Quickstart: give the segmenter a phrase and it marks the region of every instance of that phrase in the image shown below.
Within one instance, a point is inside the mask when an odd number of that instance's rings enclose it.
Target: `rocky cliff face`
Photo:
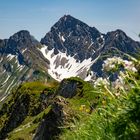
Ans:
[[[130,59],[130,57],[138,57],[140,50],[140,43],[133,40],[126,35],[123,31],[119,30],[114,31],[103,34],[93,27],[91,27],[79,20],[69,15],[65,15],[56,23],[39,43],[28,31],[19,31],[8,39],[0,40],[0,118],[0,139],[10,138],[11,139],[22,139],[26,138],[35,140],[58,139],[58,138],[64,130],[71,129],[76,119],[78,120],[86,117],[97,107],[99,96],[97,91],[93,92],[93,87],[85,81],[89,81],[98,76],[103,76],[102,65],[104,60],[109,57],[118,56],[124,59]],[[58,83],[53,83],[54,79],[61,81],[59,86]],[[86,80],[84,81],[78,78],[69,78],[69,77],[76,76]],[[28,81],[43,81],[43,83],[37,82],[30,82]],[[17,89],[13,89],[13,87],[20,85]],[[28,83],[21,84],[24,82],[29,82]],[[81,114],[82,118],[78,118]],[[69,79],[63,79],[68,77]]]
[[[124,59],[128,59],[128,55],[135,57],[140,50],[140,43],[133,40],[126,35],[123,31],[119,30],[113,31],[106,34],[104,34],[100,33],[97,29],[93,27],[89,27],[88,25],[73,17],[69,15],[65,15],[51,28],[50,32],[46,34],[44,38],[42,38],[41,42],[42,44],[48,46],[43,50],[42,51],[45,57],[49,60],[51,60],[50,63],[51,63],[49,72],[52,77],[60,81],[64,78],[67,78],[71,76],[78,76],[82,78],[83,79],[88,80],[92,78],[94,76],[103,76],[101,71],[103,62],[106,58],[114,56],[118,56],[124,58]],[[78,66],[80,65],[81,67]]]
[[[38,82],[31,82],[23,84],[16,88],[7,99],[3,105],[0,111],[0,139],[6,139],[4,138],[13,139],[26,139],[32,140],[30,139],[39,140],[48,140],[57,139],[63,133],[63,129],[71,129],[71,126],[75,119],[81,119],[77,116],[80,112],[79,108],[84,104],[86,104],[87,109],[91,107],[89,103],[93,103],[92,98],[96,98],[96,94],[91,97],[91,92],[93,88],[89,83],[85,82],[80,79],[76,78],[69,78],[71,79],[66,79],[58,85],[53,83],[45,84]],[[75,87],[69,93],[69,87],[73,87],[73,84]],[[83,115],[86,115],[90,112],[86,112],[88,113]]]
[[[8,39],[4,40],[0,40],[0,102],[4,102],[3,101],[7,96],[10,91],[15,85],[19,85],[21,83],[25,81],[35,80],[47,79],[47,74],[46,74],[49,62],[45,59],[39,50],[40,46],[41,48],[42,46],[35,38],[31,36],[29,32],[22,30],[24,31],[20,31],[15,34]]]
[[[92,57],[96,50],[97,51],[103,44],[103,34],[102,34],[95,28],[90,27],[86,24],[77,19],[76,19],[69,15],[63,17],[52,27],[50,32],[46,34],[46,35],[41,41],[41,43],[47,45],[49,50],[54,48],[55,54],[59,53],[57,52],[59,51],[63,52],[67,52],[67,55],[73,56],[78,60],[82,61],[91,57]],[[98,37],[98,41],[97,39]]]
[[[56,98],[52,104],[52,108],[51,109],[41,122],[38,128],[37,129],[34,137],[33,140],[44,140],[48,139],[46,140],[58,139],[59,134],[63,131],[59,128],[65,125],[64,124],[68,121],[70,121],[70,115],[71,115],[68,108],[67,109],[68,105],[68,103],[63,97],[59,97],[57,98]],[[68,118],[69,116],[69,120]]]
[[[103,76],[102,67],[103,62],[106,58],[114,56],[118,56],[124,59],[129,59],[129,56],[137,57],[140,51],[140,43],[133,40],[126,35],[123,31],[119,30],[114,31],[103,34],[94,27],[91,27],[79,20],[69,15],[65,15],[57,22],[53,25],[51,29],[39,43],[28,31],[23,30],[16,33],[9,38],[10,39],[0,40],[0,88],[0,102],[4,101],[12,87],[25,81],[41,80],[45,80],[54,79],[60,81],[66,78],[77,76],[85,80],[85,81],[89,81],[99,76]]]
[[[49,50],[53,49],[53,47],[56,55],[59,51],[68,53],[66,54],[72,56],[78,60],[82,61],[85,59],[92,58],[93,60],[95,55],[96,56],[99,52],[104,51],[108,48],[112,47],[117,49],[125,53],[132,54],[132,55],[136,54],[138,49],[140,49],[140,43],[137,42],[133,40],[129,37],[121,30],[119,30],[119,29],[115,31],[109,32],[107,34],[103,34],[96,29],[95,27],[91,27],[79,20],[69,15],[65,15],[55,24],[52,27],[50,31],[46,34],[44,38],[41,39],[41,43],[47,45]]]

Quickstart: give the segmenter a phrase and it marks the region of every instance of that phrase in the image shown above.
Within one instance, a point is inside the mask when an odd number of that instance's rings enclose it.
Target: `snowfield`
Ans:
[[[65,51],[65,53],[59,51],[59,52],[56,56],[54,53],[54,49],[50,50],[48,50],[48,47],[44,45],[40,50],[44,56],[44,57],[50,61],[50,65],[48,71],[48,72],[52,77],[58,81],[60,81],[64,79],[65,78],[74,77],[76,76],[81,78],[87,81],[91,80],[92,76],[93,76],[93,72],[90,71],[90,68],[92,65],[99,57],[98,57],[94,60],[93,60],[90,58],[85,60],[81,62],[77,62],[75,58],[71,56],[68,56]]]

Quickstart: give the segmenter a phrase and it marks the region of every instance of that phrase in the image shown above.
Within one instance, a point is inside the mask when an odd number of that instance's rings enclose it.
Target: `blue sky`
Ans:
[[[140,40],[137,36],[140,32],[140,0],[0,0],[0,39],[6,38],[10,38],[8,37],[20,30],[29,30],[31,34],[39,40],[48,32],[53,24],[59,20],[59,18],[66,14],[69,14],[83,21],[89,25],[96,27],[100,31],[104,33],[108,31],[115,30],[119,28],[123,30],[131,37],[136,40]]]

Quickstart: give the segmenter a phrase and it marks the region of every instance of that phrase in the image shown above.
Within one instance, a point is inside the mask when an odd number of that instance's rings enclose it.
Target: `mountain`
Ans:
[[[116,56],[114,55],[119,56],[128,59],[128,55],[134,56],[135,58],[139,51],[140,53],[140,43],[133,40],[126,35],[123,31],[119,30],[113,31],[106,34],[103,34],[100,32],[94,27],[90,27],[86,24],[75,18],[69,15],[65,15],[51,28],[50,32],[47,33],[44,38],[41,39],[41,44],[46,45],[41,50],[45,57],[49,60],[50,60],[50,67],[48,71],[49,74],[55,79],[59,81],[60,81],[64,78],[67,78],[71,76],[78,76],[82,78],[82,79],[89,80],[93,77],[98,76],[102,76],[102,70],[101,72],[102,66],[103,60],[104,60],[109,57]]]
[[[83,122],[89,123],[89,130],[92,130],[94,127],[101,132],[102,128],[109,128],[108,125],[112,120],[114,126],[114,117],[113,113],[116,111],[117,116],[123,112],[121,107],[126,107],[125,114],[129,110],[126,106],[128,101],[130,100],[126,93],[127,93],[129,89],[128,85],[126,91],[121,89],[116,89],[112,87],[98,88],[94,88],[91,81],[100,76],[104,77],[105,76],[102,70],[102,65],[107,58],[115,56],[120,57],[127,60],[139,57],[140,47],[140,43],[133,40],[129,37],[121,30],[114,31],[103,34],[94,27],[91,27],[79,20],[69,15],[65,15],[54,24],[51,29],[39,43],[30,33],[30,31],[22,30],[14,34],[8,39],[0,40],[0,139],[7,139],[11,140],[16,139],[42,140],[59,139],[64,139],[67,132],[75,130],[75,128],[79,130],[79,124],[83,126]],[[138,94],[135,94],[133,100],[128,106],[130,105],[130,119],[137,123],[137,119],[133,118],[134,113],[138,119],[136,112],[139,108],[133,103],[139,103]],[[138,75],[127,80],[130,81],[130,92],[135,93],[139,93],[138,82],[132,80],[139,80],[140,69]],[[109,122],[104,121],[103,126],[101,128],[97,126],[105,119]],[[102,139],[110,138],[110,134],[108,138],[105,134]],[[96,113],[93,120],[90,115]],[[100,114],[104,114],[103,119],[100,118]],[[118,100],[121,93],[123,97]],[[133,84],[136,84],[136,89],[134,89]],[[124,119],[121,124],[121,128],[124,123]],[[131,128],[136,128],[133,124]],[[106,106],[105,104],[109,104],[111,106]],[[91,122],[95,125],[92,126],[90,122]],[[111,111],[108,113],[109,108]],[[96,110],[98,106],[98,111]],[[90,133],[85,133],[86,135]]]
[[[91,27],[79,20],[69,15],[65,15],[57,22],[53,25],[51,29],[40,42],[35,39],[32,35],[30,35],[29,31],[23,30],[20,31],[11,36],[9,39],[0,40],[0,89],[0,102],[2,102],[8,95],[13,87],[27,81],[36,81],[34,80],[48,81],[55,80],[60,81],[66,78],[78,76],[86,81],[89,81],[97,77],[104,76],[102,69],[102,65],[105,59],[109,57],[116,56],[122,57],[124,59],[129,59],[129,57],[137,57],[140,51],[140,43],[133,40],[124,33],[123,31],[119,30],[114,31],[103,34],[94,27]]]
[[[2,102],[7,96],[13,87],[22,83],[22,82],[35,80],[40,79],[44,80],[48,78],[47,73],[47,68],[49,63],[43,56],[39,50],[42,46],[33,36],[32,37],[28,31],[26,31],[23,30],[16,33],[8,39],[2,40],[0,40],[0,102]]]

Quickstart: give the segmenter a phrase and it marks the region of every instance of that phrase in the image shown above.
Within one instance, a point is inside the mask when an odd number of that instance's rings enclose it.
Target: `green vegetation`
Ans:
[[[81,110],[82,114],[79,113],[81,119],[77,120],[72,124],[70,125],[72,126],[70,130],[66,129],[65,129],[63,134],[60,137],[61,139],[66,140],[120,140],[136,140],[140,138],[140,78],[139,73],[140,75],[140,68],[138,64],[137,67],[137,73],[135,69],[135,72],[127,70],[124,74],[124,79],[123,85],[119,85],[119,87],[114,86],[110,81],[109,85],[103,78],[100,82],[96,88],[99,96],[100,102],[98,100],[98,103],[96,107],[91,114],[86,114],[86,110],[82,107]],[[94,95],[94,90],[93,93]]]
[[[32,115],[32,117],[28,116],[22,123],[19,127],[15,128],[10,134],[9,132],[8,138],[9,140],[20,139],[31,140],[33,139],[33,135],[35,132],[39,124],[47,113],[50,111],[51,107],[50,106],[48,107],[43,111],[36,116],[33,117]]]
[[[112,77],[115,72],[118,72],[118,76],[115,81],[111,81],[108,77],[104,78],[100,77],[93,83],[89,83],[82,80],[80,78],[74,77],[68,79],[64,79],[60,84],[56,82],[52,82],[44,83],[38,81],[25,83],[14,89],[4,104],[0,112],[0,134],[5,134],[4,138],[8,137],[9,140],[19,139],[30,140],[35,136],[37,130],[39,131],[38,135],[39,134],[48,133],[53,139],[68,140],[135,140],[139,139],[140,135],[140,65],[138,61],[133,62],[129,61],[125,61],[119,58],[111,58],[104,62],[103,67],[107,74],[113,69]],[[41,130],[39,130],[42,120],[45,120],[44,124]],[[120,70],[117,65],[121,66]]]
[[[98,89],[96,89],[89,83],[84,81],[77,77],[73,77],[65,80],[69,83],[76,83],[77,87],[76,88],[76,95],[73,97],[69,99],[67,99],[69,102],[72,109],[77,110],[80,112],[81,112],[80,110],[81,106],[83,106],[84,105],[86,109],[86,110],[90,110],[91,109],[92,111],[93,107],[95,107],[97,105],[100,100],[99,98],[100,98],[98,93],[97,90]]]
[[[43,118],[44,115],[48,113],[50,109],[49,104],[50,103],[45,101],[52,96],[54,96],[55,89],[53,84],[50,83],[49,86],[46,84],[37,81],[35,82],[31,82],[25,83],[16,88],[13,89],[12,94],[11,94],[3,105],[1,110],[0,111],[0,138],[8,137],[6,136],[9,133],[8,138],[11,139],[11,140],[17,138],[25,138],[32,139],[34,133],[40,122]]]

